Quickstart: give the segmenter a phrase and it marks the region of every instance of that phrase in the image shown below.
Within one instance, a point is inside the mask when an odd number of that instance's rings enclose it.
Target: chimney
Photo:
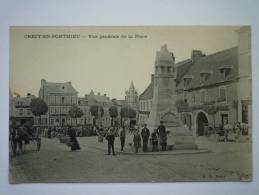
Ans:
[[[199,58],[200,60],[200,58],[205,56],[206,55],[201,53],[203,52],[200,50],[192,50],[191,57],[192,62],[195,63]]]
[[[46,80],[45,79],[41,79],[41,86],[45,84],[46,84]]]

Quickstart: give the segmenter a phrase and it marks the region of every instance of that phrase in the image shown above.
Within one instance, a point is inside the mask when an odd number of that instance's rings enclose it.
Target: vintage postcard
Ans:
[[[120,182],[170,182],[193,181],[251,181],[253,173],[252,162],[252,95],[251,52],[251,26],[155,26],[93,27],[89,26],[71,27],[37,27],[15,26],[10,28],[10,67],[9,126],[9,182],[13,183]]]

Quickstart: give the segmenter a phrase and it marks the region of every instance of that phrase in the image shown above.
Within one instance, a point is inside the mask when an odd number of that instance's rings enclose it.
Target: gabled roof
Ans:
[[[189,67],[188,71],[184,74],[193,75],[193,78],[190,83],[187,87],[186,89],[190,89],[200,87],[201,85],[200,75],[201,71],[206,70],[206,72],[211,72],[210,77],[202,86],[204,87],[208,85],[215,84],[227,81],[229,81],[237,79],[238,75],[238,54],[237,47],[233,47],[233,48],[228,49],[212,54],[203,57],[196,61],[193,65]],[[223,79],[222,74],[219,68],[223,66],[228,67],[233,67],[231,70],[231,74],[225,79]],[[180,79],[179,84],[183,82],[183,79]],[[184,85],[181,85],[177,87],[179,88],[180,87]]]
[[[76,94],[77,92],[73,86],[72,86],[71,82],[58,83],[52,82],[45,82],[43,86],[45,91],[55,93],[59,93],[72,94]]]
[[[152,81],[149,85],[139,97],[139,100],[143,100],[152,99],[153,97],[153,90],[154,86],[152,85],[154,85]]]

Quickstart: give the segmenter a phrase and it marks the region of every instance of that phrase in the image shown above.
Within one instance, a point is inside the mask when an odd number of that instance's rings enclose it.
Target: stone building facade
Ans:
[[[251,105],[252,100],[251,85],[251,51],[250,28],[246,27],[242,27],[238,32],[239,43],[238,46],[214,53],[209,55],[204,55],[200,50],[192,50],[190,58],[182,61],[175,64],[175,70],[176,76],[173,82],[176,87],[172,94],[171,100],[175,103],[178,111],[183,123],[187,125],[194,135],[199,136],[204,135],[204,126],[208,124],[215,126],[219,126],[225,123],[233,124],[237,121],[251,125],[251,116],[252,112]],[[142,124],[148,121],[153,104],[154,94],[154,76],[152,75],[150,84],[139,97],[139,122]]]
[[[237,47],[235,47],[205,56],[201,56],[195,60],[192,59],[188,62],[181,64],[182,68],[190,63],[188,70],[183,75],[179,75],[177,83],[177,99],[184,102],[185,107],[180,110],[182,120],[189,128],[193,130],[193,134],[200,136],[204,135],[204,126],[208,124],[214,126],[218,126],[224,123],[234,124],[237,120],[237,110],[236,106],[237,96],[237,84],[238,70]]]
[[[248,123],[250,128],[252,127],[252,75],[251,54],[251,28],[247,26],[241,28],[237,31],[238,35],[238,59],[239,65],[238,74],[239,72],[238,79],[238,119],[239,121],[244,123]]]
[[[41,82],[41,86],[39,92],[39,97],[44,100],[48,107],[48,113],[44,116],[42,116],[42,125],[59,126],[75,125],[76,123],[76,119],[72,119],[69,115],[69,111],[70,109],[73,105],[77,105],[78,99],[78,93],[73,86],[71,82],[57,83],[52,82],[48,82],[42,78]],[[38,122],[36,119],[35,123],[37,126]]]
[[[21,96],[13,97],[11,95],[10,104],[11,106],[9,110],[10,112],[10,118],[12,118],[13,125],[26,125],[30,126],[34,124],[34,116],[31,110],[30,104],[32,99],[37,97],[33,96],[35,95],[27,94],[27,96],[25,97],[19,97]]]
[[[111,125],[111,118],[109,112],[109,108],[114,105],[118,107],[118,112],[119,114],[122,105],[120,100],[112,100],[105,94],[101,95],[99,92],[95,94],[93,90],[88,94],[83,97],[78,97],[78,93],[74,87],[73,87],[71,82],[57,83],[52,82],[48,82],[42,78],[41,87],[39,93],[39,97],[44,100],[48,107],[48,113],[41,117],[41,124],[44,126],[64,126],[73,125],[71,126],[80,125],[89,125],[94,123],[94,116],[90,113],[91,106],[97,105],[103,108],[104,112],[103,116],[98,118],[96,122],[97,125],[101,125],[107,127]],[[69,111],[73,105],[77,105],[81,109],[83,113],[82,117],[76,119],[69,116]],[[39,124],[39,118],[35,117],[35,125]],[[120,121],[118,115],[118,121]]]
[[[111,124],[111,118],[109,113],[109,109],[112,105],[112,102],[109,97],[108,98],[106,94],[101,95],[100,93],[95,94],[93,90],[90,93],[85,95],[85,97],[79,99],[78,104],[79,107],[83,110],[84,114],[81,118],[81,121],[83,117],[88,123],[86,124],[93,124],[94,117],[92,116],[90,111],[91,107],[92,106],[96,105],[103,108],[104,113],[103,116],[99,117],[96,122],[97,125],[101,125],[105,127],[110,126]],[[84,103],[84,105],[81,104]]]

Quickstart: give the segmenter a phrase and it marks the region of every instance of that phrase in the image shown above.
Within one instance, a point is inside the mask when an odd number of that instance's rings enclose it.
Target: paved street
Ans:
[[[29,145],[25,154],[19,155],[14,157],[10,156],[10,183],[36,182],[34,183],[46,182],[112,182],[157,181],[199,181],[248,180],[251,176],[252,171],[250,166],[251,160],[251,144],[247,142],[241,143],[227,142],[229,143],[208,141],[206,138],[200,138],[196,141],[201,150],[195,151],[175,151],[161,152],[142,154],[144,153],[135,154],[129,145],[130,139],[128,138],[126,142],[126,151],[124,154],[119,152],[119,138],[116,138],[116,156],[107,156],[106,141],[102,143],[97,142],[97,137],[81,137],[79,140],[82,150],[77,152],[70,152],[70,149],[65,145],[60,143],[57,138],[50,139],[42,138],[42,147],[40,152],[35,151],[35,143]]]

